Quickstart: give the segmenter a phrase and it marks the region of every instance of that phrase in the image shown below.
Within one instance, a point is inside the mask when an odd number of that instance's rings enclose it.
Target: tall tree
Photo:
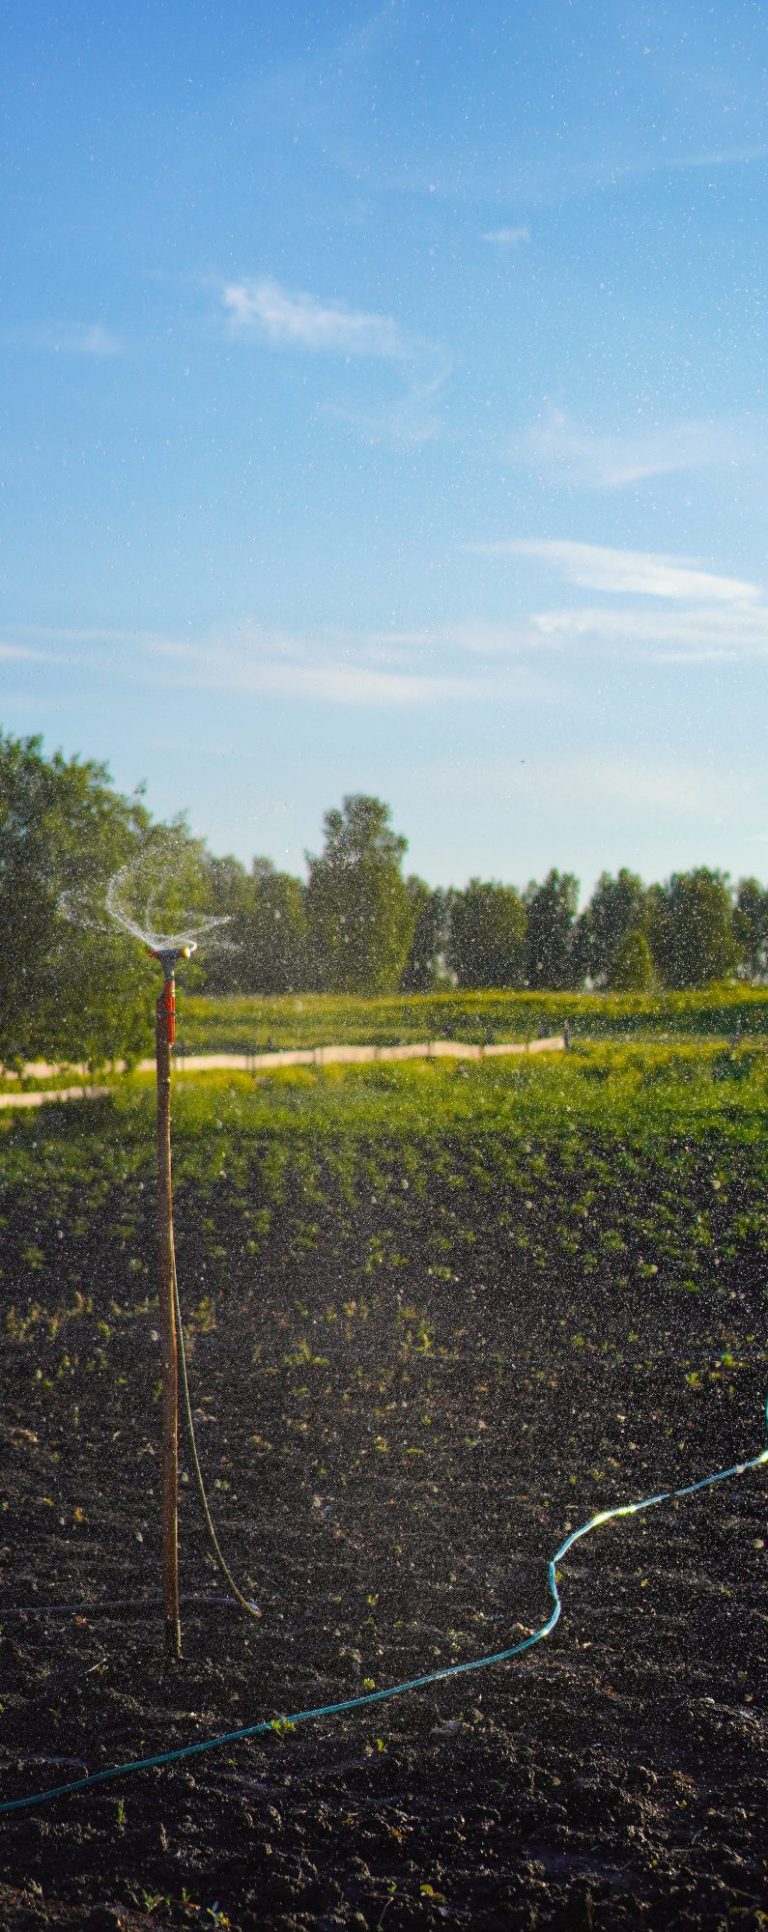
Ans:
[[[206,854],[205,863],[206,896],[205,907],[214,915],[229,921],[219,944],[204,947],[199,964],[199,984],[205,993],[215,995],[235,994],[252,990],[247,981],[247,940],[253,896],[252,880],[243,864],[232,855],[216,857]]]
[[[105,766],[56,755],[45,757],[40,738],[17,739],[0,733],[0,1059],[6,1062],[36,1055],[97,1061],[137,1052],[149,1038],[153,973],[140,947],[110,927],[103,909],[109,879],[139,852],[149,833],[149,817],[139,799],[124,799],[112,790]]]
[[[740,959],[749,977],[754,980],[764,980],[768,971],[768,888],[762,886],[753,876],[739,881],[734,914],[734,932]]]
[[[306,888],[299,878],[277,869],[268,858],[258,857],[253,860],[251,874],[253,888],[248,930],[244,940],[244,951],[250,988],[265,994],[276,994],[308,989],[313,984],[307,944]]]
[[[579,882],[573,875],[552,869],[542,884],[530,883],[525,896],[528,918],[527,941],[527,983],[534,989],[567,990],[578,984],[584,975],[576,947],[576,917],[578,904]]]
[[[307,988],[311,984],[307,962],[305,889],[301,880],[278,870],[267,857],[255,857],[249,874],[237,859],[208,859],[208,871],[212,911],[230,917],[223,945],[206,950],[201,961],[205,991],[215,994],[232,993],[273,995]]]
[[[448,960],[460,986],[470,989],[522,987],[525,983],[527,960],[527,913],[521,897],[513,887],[472,878],[464,890],[450,892],[448,896],[449,931]]]
[[[390,808],[377,798],[361,794],[345,796],[341,810],[329,810],[324,819],[325,845],[321,856],[308,855],[307,909],[311,966],[321,984],[331,991],[368,994],[396,991],[409,956],[417,912],[401,871],[408,842],[390,827]]]
[[[648,917],[647,889],[640,877],[623,867],[614,878],[606,872],[600,875],[591,898],[579,921],[581,953],[584,970],[595,984],[599,986],[611,984],[616,956],[627,933],[645,931]]]
[[[727,976],[735,967],[737,955],[732,900],[727,876],[701,866],[687,873],[673,874],[664,887],[652,889],[649,934],[655,962],[665,984],[674,989],[696,988]]]
[[[652,952],[647,935],[641,928],[631,928],[624,933],[613,954],[610,967],[608,982],[611,991],[622,992],[650,992],[655,983],[655,972]]]
[[[428,992],[446,983],[446,894],[439,888],[432,889],[416,875],[411,875],[405,882],[415,916],[413,936],[408,957],[401,981],[401,990],[405,992]]]

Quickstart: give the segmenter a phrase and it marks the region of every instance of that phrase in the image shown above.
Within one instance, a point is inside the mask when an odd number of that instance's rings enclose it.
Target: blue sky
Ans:
[[[125,5],[121,15],[74,0],[64,9],[33,1],[7,14],[1,38],[5,262],[0,330],[6,378],[0,449],[4,510],[0,637],[0,725],[107,763],[123,791],[146,781],[149,806],[161,817],[184,809],[215,852],[264,853],[294,870],[320,845],[322,813],[349,791],[370,790],[389,800],[412,866],[435,884],[492,876],[522,884],[555,864],[576,871],[587,891],[600,870],[629,863],[650,879],[701,862],[768,877],[768,782],[763,725],[768,602],[765,334],[768,16],[757,0],[642,5],[613,0],[475,0],[471,7],[417,0],[268,7],[259,0]]]

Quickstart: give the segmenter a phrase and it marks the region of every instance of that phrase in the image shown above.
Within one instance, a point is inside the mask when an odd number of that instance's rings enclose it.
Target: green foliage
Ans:
[[[739,881],[734,914],[734,935],[740,960],[751,978],[762,979],[768,972],[768,890],[753,877]]]
[[[496,1041],[519,1040],[561,1033],[567,1022],[574,1039],[677,1037],[727,1039],[736,1033],[763,1038],[768,1032],[768,991],[731,984],[699,992],[653,994],[441,991],[433,994],[366,998],[317,994],[265,999],[234,998],[225,1000],[186,998],[179,1005],[179,1033],[188,1052],[262,1051],[269,1040],[275,1047],[309,1047],[335,1043],[383,1045],[453,1037],[482,1044],[491,1033]]]
[[[346,1321],[364,1326],[377,1282],[410,1282],[402,1302],[402,1345],[415,1353],[440,1354],[443,1298],[458,1279],[546,1287],[563,1315],[567,1285],[597,1276],[638,1315],[658,1288],[720,1295],[732,1320],[731,1288],[741,1293],[748,1277],[762,1293],[768,1247],[764,1208],[768,1163],[764,1124],[768,1092],[768,1053],[740,1049],[724,1058],[721,1047],[654,1044],[580,1048],[571,1055],[461,1065],[430,1062],[284,1071],[265,1081],[209,1076],[175,1083],[175,1155],[180,1263],[198,1328],[211,1329],[211,1309],[260,1291],[266,1269],[289,1285],[295,1302],[332,1291],[330,1283],[366,1281],[365,1299],[344,1300]],[[134,1080],[88,1111],[50,1108],[39,1118],[1,1116],[4,1233],[0,1270],[7,1336],[21,1337],[37,1326],[54,1342],[64,1325],[73,1334],[69,1355],[84,1347],[86,1320],[126,1323],[152,1290],[155,1233],[145,1205],[154,1174],[152,1082]],[[278,1359],[306,1378],[330,1352],[307,1327],[306,1306],[292,1328],[283,1317],[273,1339]],[[44,1308],[45,1285],[56,1284],[56,1306]],[[292,1305],[284,1293],[265,1302],[279,1309]]]
[[[378,799],[361,794],[345,797],[342,810],[329,811],[324,820],[325,846],[321,857],[308,856],[309,875],[307,902],[311,971],[328,991],[380,994],[397,987],[407,961],[415,927],[416,909],[401,872],[407,841],[391,829],[389,808]]]
[[[447,916],[446,896],[441,889],[432,889],[417,876],[411,875],[405,883],[414,915],[414,930],[408,957],[401,981],[401,990],[408,993],[435,991],[447,979],[444,961]]]
[[[576,921],[579,887],[576,877],[551,869],[542,885],[531,882],[525,896],[528,916],[527,935],[527,982],[530,987],[563,990],[579,984],[585,975],[576,944]]]
[[[523,1037],[568,1025],[598,1033],[659,1028],[670,1020],[671,1007],[579,1004],[584,977],[622,993],[650,992],[655,983],[686,990],[721,980],[739,963],[743,974],[759,978],[768,973],[768,892],[754,879],[741,880],[735,902],[726,878],[703,867],[646,889],[634,873],[602,874],[588,907],[577,919],[578,881],[554,870],[521,897],[512,886],[472,879],[464,891],[434,891],[421,879],[402,877],[406,840],[392,829],[388,805],[362,793],[326,815],[324,852],[308,859],[308,885],[257,857],[249,873],[235,857],[214,858],[179,819],[169,826],[152,824],[140,800],[115,794],[104,766],[43,755],[40,739],[16,740],[0,735],[0,906],[5,942],[0,961],[0,1061],[13,1065],[33,1056],[98,1064],[119,1056],[132,1060],[150,1045],[153,977],[136,942],[110,927],[103,908],[108,882],[118,873],[122,909],[140,929],[181,930],[207,915],[229,921],[225,943],[205,944],[185,974],[187,986],[223,996],[260,995],[257,1007],[207,1009],[204,1033],[185,1027],[187,1045],[259,1046],[429,1037]],[[724,1031],[721,995],[671,1021],[687,1030]],[[281,1008],[280,995],[302,990],[302,999]],[[316,1003],[320,989],[343,1000]]]
[[[135,1056],[149,1036],[149,973],[138,949],[117,934],[95,930],[104,920],[103,899],[109,877],[136,853],[148,830],[148,816],[138,799],[124,800],[110,788],[104,766],[61,756],[44,757],[39,737],[19,741],[0,734],[0,989],[0,1058],[6,1063],[40,1055],[102,1062],[120,1054]],[[64,913],[63,902],[76,909],[76,923]]]
[[[462,989],[520,988],[525,985],[527,958],[527,917],[525,905],[514,888],[493,882],[483,882],[475,877],[463,891],[453,891],[448,894],[447,905],[449,923],[448,962]]]
[[[665,886],[652,888],[649,896],[651,947],[665,984],[676,989],[700,987],[723,978],[734,969],[737,957],[731,896],[726,878],[721,873],[702,867],[685,874],[674,874]]]
[[[655,975],[653,958],[649,942],[645,932],[631,927],[622,935],[611,958],[609,976],[611,990],[618,992],[649,992],[654,985]]]
[[[623,867],[615,877],[604,872],[599,878],[591,899],[579,922],[580,963],[595,985],[607,985],[620,990],[644,990],[652,984],[652,979],[626,981],[615,976],[617,956],[627,934],[645,932],[648,914],[647,892],[641,878]]]
[[[230,916],[227,947],[206,950],[201,962],[204,987],[211,993],[262,993],[274,996],[306,985],[310,976],[307,958],[307,923],[304,884],[297,878],[277,870],[268,858],[255,857],[249,875],[236,859],[207,859],[212,905],[216,912]]]

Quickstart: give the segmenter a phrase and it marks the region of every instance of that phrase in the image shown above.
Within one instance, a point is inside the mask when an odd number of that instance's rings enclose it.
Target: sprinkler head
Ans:
[[[188,959],[197,948],[195,941],[189,941],[181,945],[165,948],[147,948],[150,957],[158,960],[161,965],[165,980],[168,981],[174,979],[177,962],[181,959]]]

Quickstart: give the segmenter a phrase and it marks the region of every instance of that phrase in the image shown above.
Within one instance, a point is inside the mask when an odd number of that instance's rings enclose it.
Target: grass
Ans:
[[[186,1052],[262,1051],[267,1047],[309,1047],[336,1043],[385,1045],[448,1037],[479,1043],[489,1040],[522,1040],[561,1031],[567,1022],[575,1038],[732,1037],[737,1033],[759,1038],[768,1034],[768,989],[727,984],[702,991],[649,995],[450,992],[426,995],[399,995],[367,999],[315,994],[274,997],[209,998],[179,995],[180,1041]]]

